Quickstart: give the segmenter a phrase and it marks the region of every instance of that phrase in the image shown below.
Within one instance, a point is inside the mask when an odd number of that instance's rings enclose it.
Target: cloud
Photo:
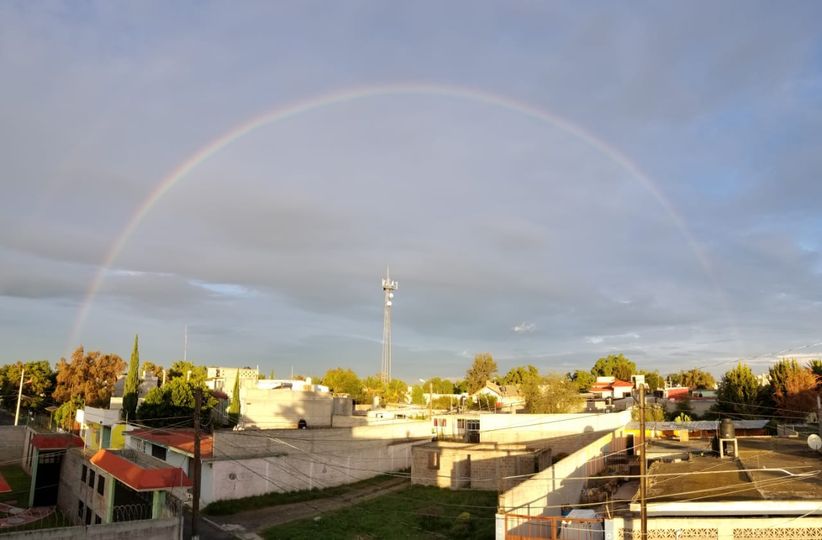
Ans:
[[[511,329],[516,333],[519,334],[533,333],[536,328],[535,324],[531,322],[527,322],[523,321],[523,322],[516,325]]]

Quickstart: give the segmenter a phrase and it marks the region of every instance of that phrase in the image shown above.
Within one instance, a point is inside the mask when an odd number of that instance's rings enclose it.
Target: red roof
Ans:
[[[83,440],[79,437],[69,433],[63,434],[38,434],[33,436],[31,440],[31,445],[41,450],[51,450],[66,449],[72,447],[80,447],[84,446]]]
[[[612,383],[609,384],[614,387],[618,387],[616,386],[623,387],[634,387],[633,383],[620,380],[616,380]]]
[[[7,493],[12,491],[12,489],[5,479],[1,473],[0,476],[0,493]]]
[[[179,487],[189,487],[193,485],[191,481],[181,469],[177,467],[145,468],[119,455],[105,449],[101,449],[90,458],[91,463],[107,472],[136,491],[143,491]]]
[[[172,430],[152,429],[150,430],[134,430],[127,432],[127,435],[140,438],[166,447],[174,448],[193,455],[194,451],[194,434],[193,429],[176,429]],[[213,439],[211,435],[207,434],[200,434],[201,457],[211,457],[213,453]]]

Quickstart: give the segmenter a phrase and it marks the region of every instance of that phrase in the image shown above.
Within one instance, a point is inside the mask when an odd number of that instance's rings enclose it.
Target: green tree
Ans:
[[[433,377],[423,384],[425,392],[431,391],[435,394],[451,394],[456,393],[454,383],[449,380],[438,377]]]
[[[408,387],[406,383],[398,379],[393,379],[388,382],[385,388],[384,398],[387,403],[406,403],[407,399]]]
[[[240,375],[238,368],[235,378],[231,401],[229,407],[228,412],[231,423],[235,425],[238,423],[241,409],[240,396]]]
[[[367,403],[372,403],[375,397],[382,399],[385,394],[386,386],[379,375],[371,375],[362,380],[362,399]]]
[[[759,413],[760,405],[758,397],[759,383],[748,365],[739,362],[736,367],[726,372],[721,379],[717,393],[717,409],[721,412],[749,414]]]
[[[506,385],[521,385],[533,380],[538,380],[540,377],[538,369],[534,366],[530,364],[526,366],[520,366],[511,368],[505,376],[501,380],[501,384]]]
[[[133,420],[136,416],[136,410],[138,401],[139,383],[139,363],[138,337],[136,334],[132,353],[130,359],[128,373],[124,383],[123,406],[122,414],[125,419]]]
[[[817,359],[813,359],[808,362],[806,368],[813,374],[816,379],[817,383],[817,390],[822,386],[822,360]]]
[[[569,374],[569,379],[575,383],[579,390],[583,392],[587,392],[596,381],[596,377],[588,371],[580,370],[576,370],[573,374]]]
[[[55,375],[51,368],[51,364],[47,360],[42,361],[18,362],[0,367],[0,386],[5,404],[16,403],[20,382],[21,369],[24,369],[23,391],[21,398],[21,408],[28,409],[42,409],[51,396],[55,382]]]
[[[619,380],[630,381],[633,374],[637,372],[636,364],[621,354],[612,354],[598,359],[591,370],[591,373],[596,376],[612,376]]]
[[[696,368],[695,368],[682,372],[682,385],[692,389],[712,389],[716,387],[716,382],[713,376],[709,373]]]
[[[490,353],[480,353],[475,356],[472,366],[467,371],[466,375],[467,389],[470,394],[474,393],[485,386],[486,382],[491,379],[497,372],[497,365]]]
[[[341,367],[333,369],[329,369],[321,379],[321,384],[328,386],[331,392],[335,394],[347,394],[356,401],[360,401],[362,397],[363,383],[352,369],[345,369]]]
[[[639,372],[645,376],[645,381],[649,388],[651,392],[658,389],[663,388],[665,382],[663,378],[657,370],[651,371],[643,371],[645,370]]]
[[[176,377],[162,386],[151,390],[137,410],[137,418],[144,424],[157,427],[184,424],[187,418],[191,418],[194,412],[195,400],[194,392],[197,387],[202,391],[203,395],[200,418],[203,425],[207,425],[211,409],[217,404],[217,400],[213,397],[204,384],[197,384],[185,381],[183,377]]]
[[[656,422],[665,420],[665,412],[663,406],[656,404],[646,404],[645,411],[645,422]],[[640,420],[640,407],[637,405],[632,408],[632,418],[635,422]]]
[[[550,374],[543,377],[530,380],[520,387],[526,401],[526,409],[528,413],[537,414],[548,414],[580,412],[585,399],[580,395],[578,387],[575,383],[558,374]]]
[[[186,381],[196,385],[204,384],[207,376],[207,368],[204,366],[198,366],[188,361],[175,361],[168,370],[168,380],[172,380],[176,378],[181,378]]]
[[[56,384],[53,396],[58,403],[64,403],[74,398],[78,398],[82,404],[93,407],[107,407],[117,379],[122,372],[125,364],[121,358],[114,354],[103,354],[97,351],[86,353],[82,346],[74,351],[70,363],[62,357],[58,364]]]
[[[411,400],[412,404],[417,405],[421,405],[426,404],[425,395],[425,391],[421,385],[413,385],[411,395]]]

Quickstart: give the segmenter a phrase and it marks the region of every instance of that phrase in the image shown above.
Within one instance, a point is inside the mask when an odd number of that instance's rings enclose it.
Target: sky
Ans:
[[[741,359],[762,373],[777,354],[822,355],[822,45],[820,2],[351,2],[0,2],[0,363],[67,357],[78,346],[128,356],[137,333],[142,359],[166,365],[183,357],[207,365],[256,366],[268,373],[319,375],[336,366],[350,367],[363,377],[380,371],[385,268],[399,284],[393,306],[393,376],[405,379],[463,376],[476,353],[492,352],[501,371],[531,363],[545,373],[589,369],[600,356],[622,352],[644,369],[672,372],[697,366],[719,375]]]

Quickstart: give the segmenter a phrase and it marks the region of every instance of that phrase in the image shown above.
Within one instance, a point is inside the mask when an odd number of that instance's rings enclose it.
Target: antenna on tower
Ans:
[[[391,380],[391,350],[392,346],[391,337],[391,310],[394,294],[398,287],[398,282],[390,280],[390,269],[387,265],[386,272],[386,276],[382,281],[382,286],[384,293],[384,319],[382,351],[380,377],[382,382],[387,383]]]

